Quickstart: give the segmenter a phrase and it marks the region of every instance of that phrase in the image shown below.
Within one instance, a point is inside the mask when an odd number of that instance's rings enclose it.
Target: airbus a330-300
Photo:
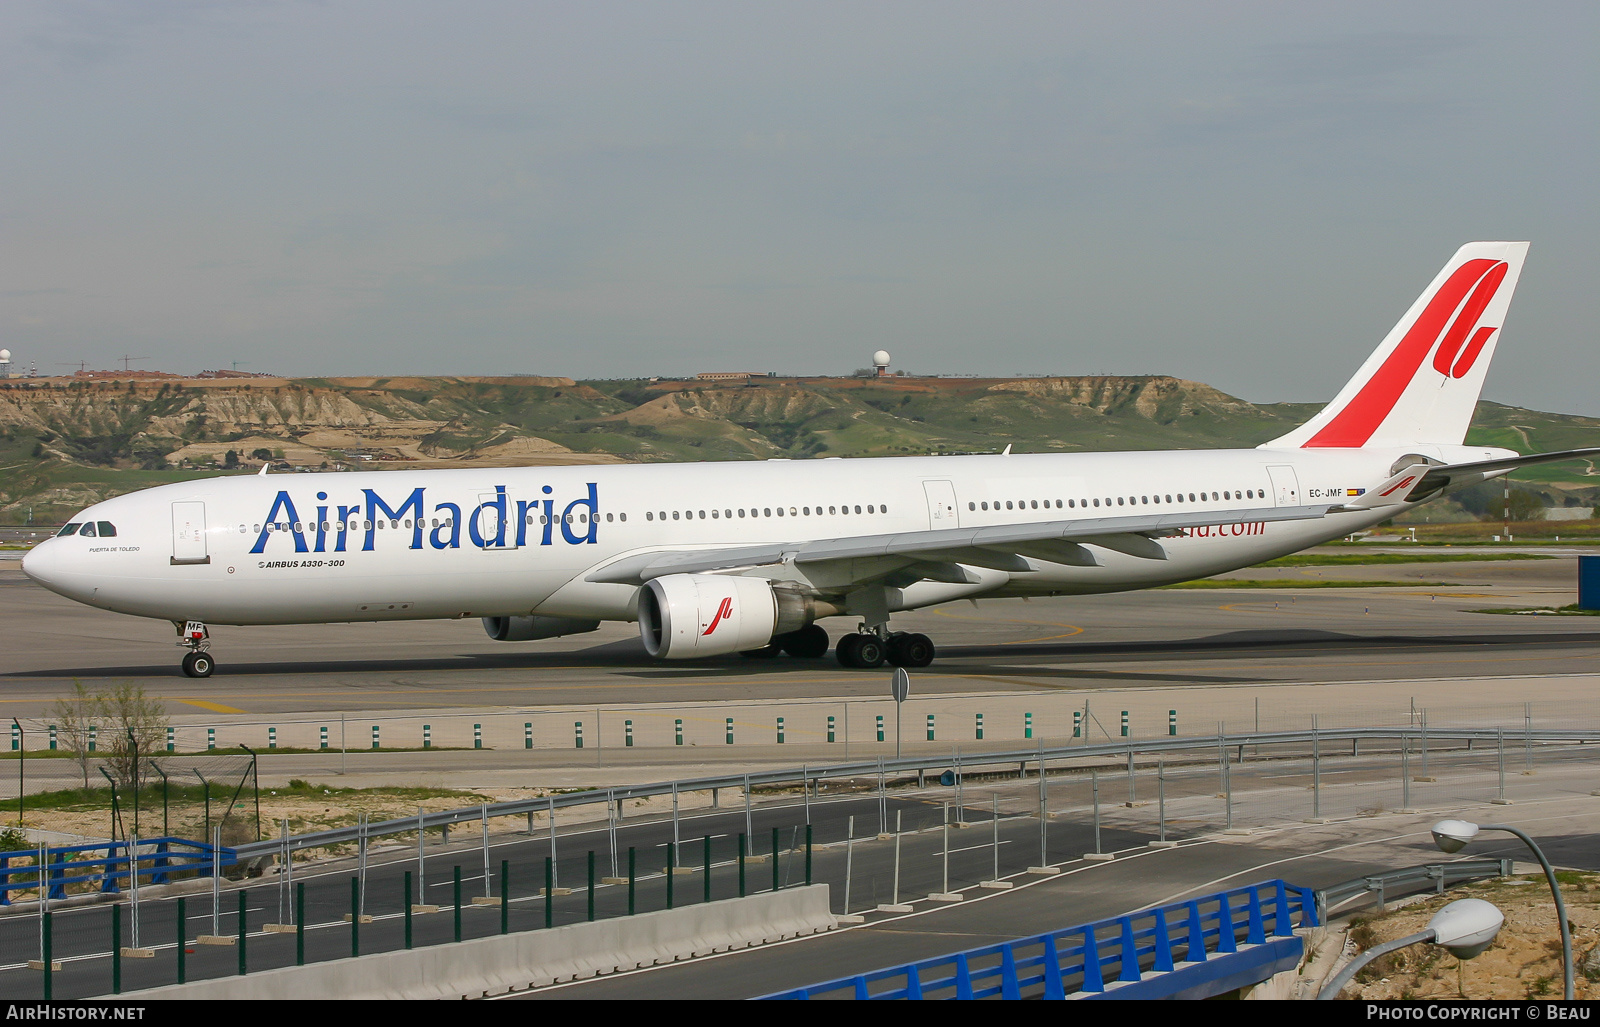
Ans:
[[[1306,424],[1255,449],[547,467],[227,476],[151,488],[93,505],[25,557],[22,570],[46,588],[90,606],[174,623],[191,677],[213,672],[210,626],[476,618],[494,639],[515,642],[586,632],[609,620],[635,622],[650,657],[679,660],[723,655],[823,657],[831,646],[824,619],[850,618],[833,650],[846,667],[926,666],[936,653],[929,637],[891,630],[892,614],[961,599],[1106,593],[1179,582],[1251,565],[1370,527],[1445,492],[1528,464],[1597,453],[1597,449],[1527,455],[1463,443],[1528,248],[1525,242],[1477,242],[1460,248],[1334,400]]]

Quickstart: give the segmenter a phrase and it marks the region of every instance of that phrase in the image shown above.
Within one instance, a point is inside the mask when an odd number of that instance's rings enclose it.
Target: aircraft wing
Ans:
[[[696,573],[792,563],[801,566],[889,557],[941,564],[969,564],[1013,571],[1029,571],[1028,557],[1065,564],[1092,565],[1097,562],[1085,547],[1090,545],[1148,559],[1167,558],[1157,538],[1180,535],[1185,529],[1220,523],[1304,520],[1324,517],[1335,505],[1260,508],[1225,511],[1174,512],[868,535],[790,544],[648,552],[626,556],[588,574],[586,581],[636,585],[667,574]]]
[[[1580,458],[1600,458],[1600,448],[1585,448],[1454,464],[1418,462],[1401,469],[1383,483],[1355,501],[1344,504],[1342,509],[1352,510],[1419,501],[1446,488],[1475,484],[1522,466]]]

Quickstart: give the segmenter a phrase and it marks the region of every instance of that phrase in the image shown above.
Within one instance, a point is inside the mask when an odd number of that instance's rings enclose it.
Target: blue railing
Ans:
[[[1240,956],[1258,949],[1263,961],[1280,964],[1290,948],[1280,941],[1290,939],[1296,960],[1301,947],[1292,930],[1319,925],[1313,890],[1275,880],[1119,917],[765,996],[776,999],[843,998],[868,999],[965,999],[1038,997],[1060,999],[1074,993],[1115,994],[1122,986],[1147,980],[1146,973],[1185,975],[1197,964],[1213,964],[1214,973],[1200,975],[1215,981],[1231,980],[1246,970]],[[1172,995],[1188,989],[1194,982],[1173,981]]]
[[[49,847],[45,850],[47,893],[52,900],[66,898],[68,885],[90,883],[105,893],[117,893],[135,870],[141,883],[166,884],[176,872],[193,871],[200,877],[212,876],[213,848],[205,843],[168,836],[138,840],[138,850],[130,861],[128,841],[115,841],[69,846]],[[12,892],[32,891],[38,888],[40,869],[36,864],[40,853],[38,849],[0,852],[0,907],[12,904]],[[216,864],[223,868],[238,864],[236,850],[224,847],[217,851]],[[15,860],[29,860],[28,865],[12,865]]]

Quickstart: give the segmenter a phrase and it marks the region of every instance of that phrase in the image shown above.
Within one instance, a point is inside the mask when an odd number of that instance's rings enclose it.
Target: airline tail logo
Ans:
[[[1432,367],[1446,382],[1466,376],[1499,326],[1478,326],[1478,321],[1504,281],[1510,267],[1505,261],[1480,258],[1466,261],[1441,286],[1397,346],[1349,403],[1304,445],[1309,448],[1357,448],[1363,446],[1380,427],[1432,352]]]
[[[717,610],[711,623],[702,634],[708,636],[713,633],[722,621],[732,617],[732,598],[723,598]]]

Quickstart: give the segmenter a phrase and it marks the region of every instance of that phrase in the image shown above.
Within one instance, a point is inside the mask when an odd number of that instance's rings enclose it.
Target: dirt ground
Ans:
[[[1462,962],[1437,945],[1416,945],[1380,958],[1357,975],[1342,997],[1369,999],[1522,999],[1561,998],[1563,990],[1562,951],[1554,904],[1543,875],[1496,880],[1462,888],[1373,917],[1360,917],[1353,921],[1349,936],[1358,951],[1424,930],[1429,919],[1447,903],[1469,896],[1493,902],[1505,915],[1505,924],[1492,947],[1475,958]],[[1600,875],[1563,872],[1557,874],[1571,927],[1576,965],[1575,994],[1578,999],[1600,998]]]

